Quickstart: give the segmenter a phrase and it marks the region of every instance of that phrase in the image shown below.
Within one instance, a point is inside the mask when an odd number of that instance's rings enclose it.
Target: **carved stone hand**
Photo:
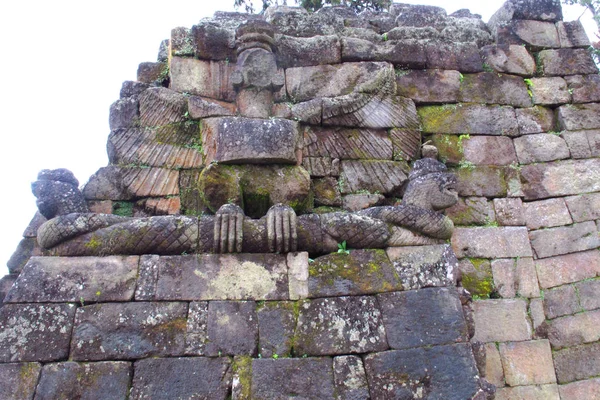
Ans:
[[[298,242],[295,211],[289,206],[281,204],[276,204],[269,209],[267,213],[267,238],[270,252],[286,253],[292,251],[296,251]]]
[[[244,212],[239,206],[232,204],[225,204],[219,208],[215,215],[214,226],[214,253],[229,253],[242,252],[243,236],[243,228]]]

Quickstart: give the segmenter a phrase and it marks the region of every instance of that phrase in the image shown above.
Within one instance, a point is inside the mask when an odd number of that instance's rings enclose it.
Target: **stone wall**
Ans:
[[[299,213],[339,210],[355,211],[372,206],[400,204],[410,168],[425,141],[435,145],[442,159],[459,178],[459,203],[445,212],[456,225],[450,244],[343,251],[310,259],[307,253],[272,254],[70,257],[52,257],[36,244],[36,230],[46,219],[36,215],[8,266],[11,274],[1,280],[0,293],[8,293],[0,310],[0,388],[1,398],[75,398],[103,392],[103,398],[237,398],[275,398],[298,395],[313,399],[420,398],[469,399],[490,397],[496,386],[495,399],[593,399],[600,393],[600,161],[600,75],[587,49],[589,42],[579,22],[563,22],[559,2],[551,0],[508,2],[487,23],[464,9],[451,15],[436,7],[394,4],[388,12],[355,14],[347,8],[327,8],[313,14],[291,7],[270,8],[264,16],[220,12],[189,29],[177,27],[162,45],[157,62],[140,63],[137,82],[124,82],[121,97],[111,106],[108,148],[110,165],[96,172],[82,190],[93,212],[136,216],[214,213],[222,203],[233,202],[257,219],[275,202],[288,203]],[[242,60],[243,45],[256,42],[275,55],[276,66]],[[272,28],[239,29],[247,20],[268,22]],[[253,78],[268,69],[268,79],[248,85]]]

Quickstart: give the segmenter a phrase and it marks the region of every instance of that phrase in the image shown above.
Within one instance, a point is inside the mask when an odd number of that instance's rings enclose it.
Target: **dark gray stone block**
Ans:
[[[337,399],[342,400],[367,400],[371,398],[369,392],[367,379],[362,360],[357,356],[341,356],[333,358],[334,380]]]
[[[211,301],[208,307],[208,325],[207,330],[208,336],[205,351],[206,355],[211,357],[225,355],[246,355],[257,356],[258,330],[258,321],[256,313],[256,303],[252,301]]]
[[[42,367],[40,363],[15,363],[11,364],[0,364],[0,397],[4,400],[33,400],[37,383]]]
[[[267,302],[258,308],[257,312],[259,327],[259,353],[264,357],[268,358],[275,355],[280,356],[289,356],[291,352],[293,341],[293,337],[296,325],[296,319],[294,313],[294,302]]]

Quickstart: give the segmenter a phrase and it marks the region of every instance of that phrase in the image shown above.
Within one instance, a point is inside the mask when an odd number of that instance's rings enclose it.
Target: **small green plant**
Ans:
[[[475,168],[475,165],[471,162],[463,159],[463,160],[460,161],[458,166],[459,166],[460,169],[464,169],[471,170]]]
[[[533,83],[531,79],[525,78],[524,81],[527,87],[527,91],[531,99],[532,97],[532,100],[534,96],[533,95],[532,89],[533,87]]]
[[[348,249],[347,248],[347,243],[345,240],[340,243],[338,243],[338,249],[337,253],[342,254],[346,254],[346,255],[350,253]]]
[[[463,74],[459,72],[459,80],[461,84],[464,80],[464,76]]]
[[[395,73],[397,77],[401,77],[409,74],[410,72],[410,70],[403,70],[399,69],[395,71]]]
[[[494,72],[493,68],[488,64],[484,62],[482,67],[483,69],[483,71],[488,72]]]
[[[388,34],[387,32],[383,34],[382,37],[383,41],[388,41]]]
[[[272,355],[273,360],[274,359],[278,359],[279,357],[279,355],[275,353],[275,354]]]
[[[80,297],[80,303],[82,307],[85,306],[84,298],[82,297]]]
[[[557,135],[555,136],[560,136],[561,134],[561,132],[555,131],[549,131],[548,134]]]

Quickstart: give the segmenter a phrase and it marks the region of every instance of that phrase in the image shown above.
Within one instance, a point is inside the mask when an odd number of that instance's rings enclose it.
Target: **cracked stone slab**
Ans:
[[[44,365],[36,393],[35,400],[72,399],[87,399],[100,398],[108,400],[121,400],[127,398],[132,374],[132,365],[128,362],[107,362],[89,363],[63,362]]]
[[[186,320],[188,308],[187,303],[110,303],[98,304],[82,307],[77,311],[71,344],[71,359],[76,360],[117,360],[141,358],[152,356],[174,356],[183,355],[185,344]]]
[[[69,355],[69,345],[76,308],[74,304],[7,304],[0,308],[0,362],[40,361],[45,362],[63,359]]]
[[[382,351],[388,349],[385,331],[380,310],[374,297],[364,296],[357,297],[342,297],[307,300],[302,302],[299,309],[298,322],[294,339],[294,350],[297,354],[320,355],[328,355]]]
[[[227,400],[232,381],[231,361],[226,357],[210,358],[192,357],[194,358],[154,358],[137,361],[134,365],[135,373],[131,395],[131,400],[151,399],[192,399]]]
[[[136,291],[136,300],[246,300],[250,299],[263,300],[288,300],[288,280],[286,256],[274,254],[244,254],[230,255],[208,254],[180,256],[168,256],[146,255],[141,257],[140,274]]]
[[[138,270],[139,257],[108,256],[110,257],[32,257],[6,297],[5,302],[10,303],[76,302],[85,301],[101,302],[114,301],[130,301],[133,297]]]
[[[42,367],[40,363],[11,363],[7,364],[0,364],[0,398],[7,400],[33,400],[37,383]]]

